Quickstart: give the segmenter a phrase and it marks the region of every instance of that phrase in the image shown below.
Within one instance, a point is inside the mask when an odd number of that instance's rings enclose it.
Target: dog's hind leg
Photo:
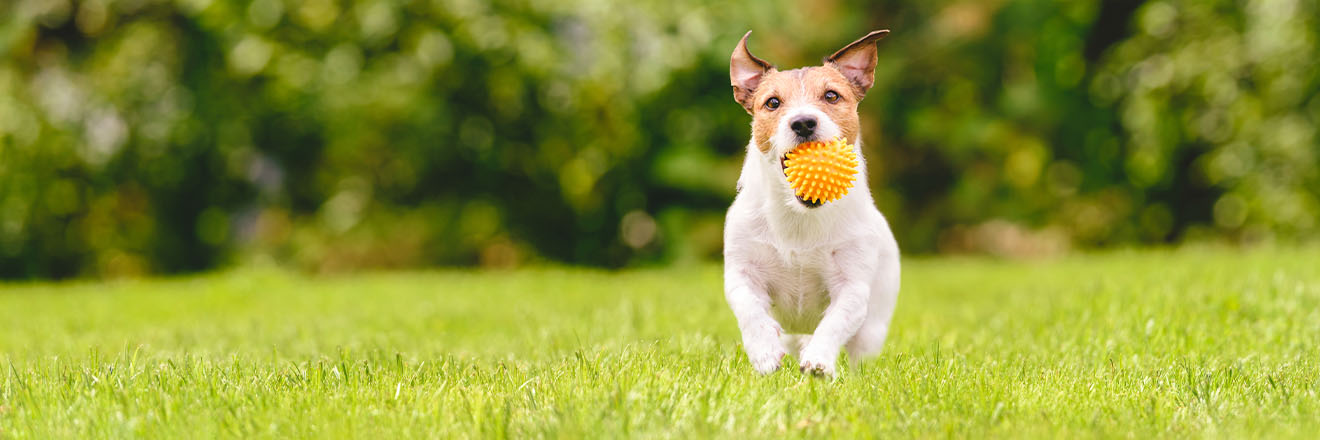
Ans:
[[[781,335],[781,341],[788,350],[790,354],[796,358],[800,358],[802,351],[810,341],[812,335],[808,334],[790,334],[786,333]]]
[[[859,363],[880,353],[886,340],[896,303],[899,286],[899,273],[896,259],[885,267],[874,285],[868,307],[868,313],[862,325],[846,345],[846,349],[853,364]]]
[[[889,326],[889,320],[887,316],[882,319],[878,317],[868,317],[859,330],[846,344],[846,348],[850,360],[854,365],[879,354],[887,337]]]

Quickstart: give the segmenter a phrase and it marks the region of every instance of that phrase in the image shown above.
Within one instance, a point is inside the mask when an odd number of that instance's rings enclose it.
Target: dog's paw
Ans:
[[[767,375],[777,371],[780,367],[783,359],[787,354],[785,347],[777,339],[771,338],[758,338],[750,340],[744,341],[745,350],[749,360],[755,370],[762,375]]]
[[[804,374],[809,374],[813,376],[827,378],[833,378],[835,375],[835,365],[831,362],[819,361],[815,361],[808,359],[804,359],[799,366],[800,371]]]
[[[759,373],[763,375],[767,375],[775,372],[780,368],[783,358],[787,355],[786,351],[781,349],[776,351],[771,351],[754,355],[749,353],[749,359],[754,369]]]

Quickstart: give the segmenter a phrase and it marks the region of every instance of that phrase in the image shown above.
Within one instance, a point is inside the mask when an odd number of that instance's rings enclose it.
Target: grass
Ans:
[[[805,437],[835,436],[968,437],[1303,437],[1320,430],[1320,249],[1255,250],[1192,249],[1173,251],[1121,251],[1042,262],[1007,262],[979,259],[909,259],[892,334],[884,354],[829,381],[804,377],[790,367],[766,378],[755,375],[741,352],[735,324],[723,301],[718,265],[614,273],[579,269],[534,269],[511,272],[450,271],[307,277],[274,271],[248,270],[177,279],[67,284],[9,284],[0,287],[0,438],[103,437],[205,438],[210,437]]]

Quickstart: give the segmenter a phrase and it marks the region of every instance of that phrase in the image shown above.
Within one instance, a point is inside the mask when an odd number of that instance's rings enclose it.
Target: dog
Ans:
[[[727,213],[724,234],[724,294],[740,328],[744,350],[754,370],[764,375],[777,371],[786,355],[794,353],[802,373],[833,378],[841,348],[845,348],[854,363],[878,354],[886,340],[900,285],[899,249],[885,218],[878,210],[868,189],[857,106],[874,82],[878,40],[889,32],[878,29],[826,57],[822,65],[782,71],[751,54],[747,47],[750,31],[743,36],[731,55],[730,75],[734,98],[752,116],[751,135],[733,203]],[[853,145],[860,161],[855,188],[839,200],[823,203],[799,198],[786,180],[785,155],[803,142],[829,140],[838,137]]]

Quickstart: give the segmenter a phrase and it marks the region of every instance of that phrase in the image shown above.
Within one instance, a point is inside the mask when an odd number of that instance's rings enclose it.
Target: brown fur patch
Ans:
[[[851,145],[856,143],[859,127],[857,107],[861,97],[848,79],[832,66],[815,66],[805,68],[769,73],[760,83],[754,92],[752,98],[753,124],[753,140],[763,153],[770,151],[772,147],[770,140],[783,115],[789,107],[805,104],[814,106],[824,112],[838,125],[843,136]],[[764,104],[771,98],[778,98],[781,102],[780,108],[774,110],[768,109]],[[840,98],[832,104],[825,100],[824,95],[831,90],[839,94]]]

